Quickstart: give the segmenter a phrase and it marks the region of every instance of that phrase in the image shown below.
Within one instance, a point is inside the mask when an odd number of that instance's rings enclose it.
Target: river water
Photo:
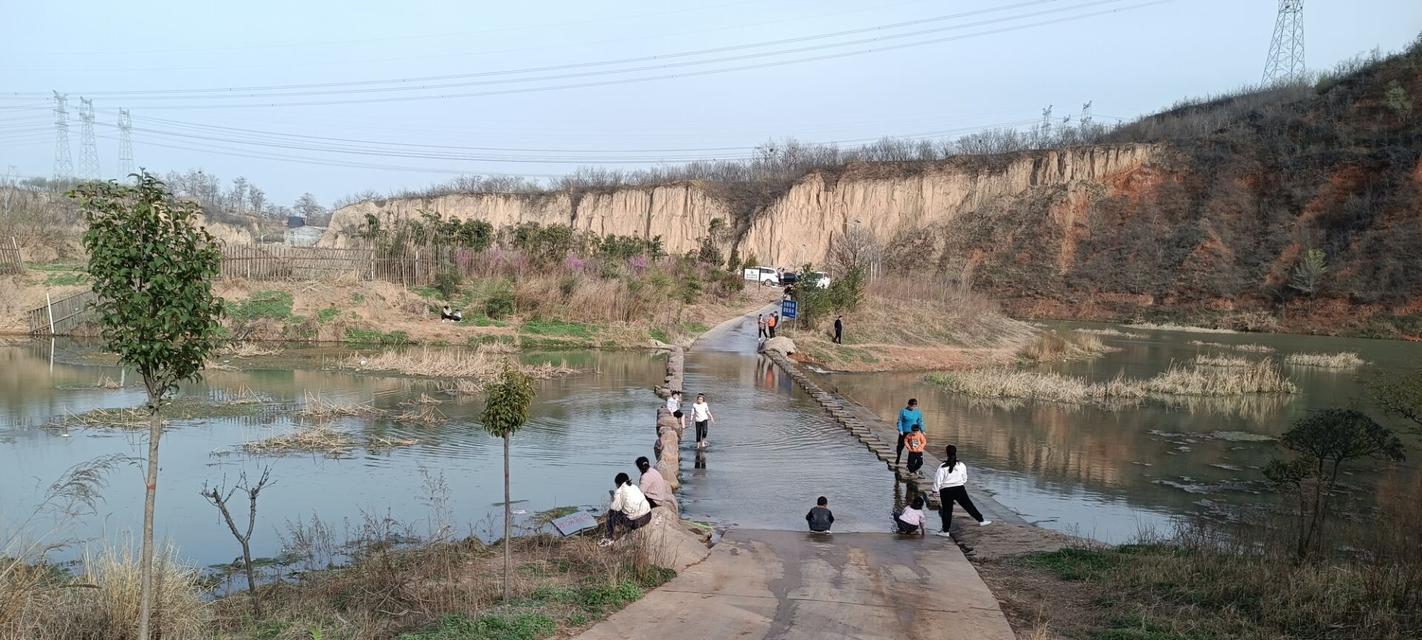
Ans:
[[[290,523],[318,518],[338,537],[368,521],[397,522],[418,537],[450,526],[455,533],[495,537],[502,531],[502,447],[478,426],[481,398],[448,398],[430,380],[332,370],[323,366],[349,350],[296,350],[273,362],[238,371],[209,371],[201,384],[183,386],[182,394],[202,398],[258,393],[278,406],[262,415],[175,422],[163,436],[157,535],[173,542],[187,561],[202,565],[230,562],[237,548],[213,507],[197,494],[206,483],[233,482],[243,471],[255,477],[268,464],[275,483],[261,494],[254,555],[275,556]],[[688,444],[683,452],[683,514],[727,525],[796,529],[817,495],[830,494],[842,530],[881,530],[892,505],[894,485],[878,463],[780,373],[752,354],[706,351],[687,358],[687,391],[707,393],[715,415],[710,448],[698,455]],[[635,476],[634,458],[651,454],[657,398],[649,390],[665,373],[664,356],[627,351],[525,355],[529,361],[564,362],[581,373],[540,383],[530,423],[512,439],[513,504],[522,525],[540,511],[564,505],[603,510],[616,472]],[[146,432],[85,428],[44,428],[54,419],[100,407],[130,407],[145,397],[129,372],[101,364],[92,345],[48,340],[0,347],[0,534],[7,534],[30,516],[46,487],[73,465],[105,455],[145,456]],[[316,453],[258,457],[243,452],[240,445],[304,427],[289,409],[310,393],[331,401],[367,403],[394,413],[423,393],[445,399],[438,407],[450,420],[437,427],[407,427],[382,416],[338,419],[330,426],[357,436],[414,439],[414,446],[371,450],[360,447],[338,458]],[[24,525],[27,537],[78,543],[122,537],[139,529],[143,500],[141,467],[135,465],[112,472],[97,512],[53,530],[51,513]],[[120,389],[100,389],[97,381],[122,378],[130,384]],[[58,552],[59,560],[77,556],[80,543]]]
[[[1188,364],[1200,353],[1231,353],[1255,360],[1268,356],[1281,363],[1287,353],[1356,351],[1368,364],[1357,369],[1339,370],[1283,365],[1283,372],[1298,386],[1298,394],[1220,399],[1195,398],[1118,407],[1038,402],[987,402],[958,395],[924,381],[923,373],[821,375],[821,381],[892,421],[910,396],[919,399],[931,448],[956,443],[960,457],[973,468],[973,484],[1025,518],[1046,527],[1109,542],[1125,542],[1144,532],[1167,532],[1177,517],[1190,513],[1222,518],[1230,505],[1253,504],[1270,498],[1260,468],[1285,453],[1274,439],[1310,408],[1359,407],[1401,433],[1407,425],[1381,416],[1369,403],[1359,377],[1374,371],[1397,371],[1422,364],[1422,343],[1287,335],[1197,333],[1114,327],[1142,337],[1101,336],[1106,345],[1120,349],[1094,360],[1051,365],[1040,368],[1104,382],[1118,375],[1147,379],[1175,363]],[[1344,479],[1352,495],[1367,500],[1422,500],[1422,444],[1411,434],[1403,436],[1409,459],[1401,464],[1359,463]],[[1227,344],[1261,344],[1275,349],[1271,354],[1243,353],[1191,342]],[[1057,330],[1112,327],[1079,323],[1051,324]]]
[[[1191,345],[1190,341],[1263,344],[1276,348],[1275,359],[1296,351],[1356,351],[1371,363],[1356,372],[1285,367],[1301,392],[1285,398],[1170,404],[1151,402],[1123,408],[1037,403],[983,403],[951,394],[924,382],[921,374],[829,375],[821,381],[891,419],[908,396],[920,398],[932,447],[954,442],[973,470],[973,486],[1042,526],[1112,542],[1128,540],[1143,530],[1167,528],[1181,514],[1218,514],[1223,506],[1266,499],[1258,468],[1281,452],[1273,439],[1309,407],[1367,405],[1356,377],[1372,369],[1392,370],[1422,362],[1422,344],[1290,336],[1204,334],[1132,330],[1144,338],[1104,337],[1117,351],[1093,361],[1046,367],[1095,379],[1148,376],[1214,348]],[[442,397],[431,380],[333,370],[326,365],[350,350],[300,349],[241,371],[209,371],[203,383],[182,388],[189,397],[259,393],[278,405],[261,415],[176,422],[164,435],[158,512],[159,536],[174,543],[187,561],[202,565],[231,562],[237,549],[213,508],[197,495],[202,486],[271,466],[275,484],[262,494],[254,554],[275,556],[290,523],[318,518],[338,533],[368,520],[398,522],[418,536],[449,526],[457,533],[493,537],[501,528],[501,445],[477,424],[482,399]],[[798,529],[816,496],[829,496],[839,531],[880,531],[900,489],[871,454],[836,425],[778,369],[753,353],[753,329],[733,325],[699,344],[687,359],[687,393],[707,393],[715,416],[706,452],[683,449],[682,511],[688,517],[743,527]],[[139,527],[143,499],[141,467],[125,467],[111,474],[97,512],[52,531],[52,513],[23,524],[46,487],[71,466],[106,454],[145,455],[143,433],[91,428],[44,428],[54,419],[95,408],[136,406],[144,399],[132,377],[97,357],[93,345],[48,340],[0,345],[0,534],[22,526],[28,537],[79,543],[121,538]],[[613,476],[651,450],[656,399],[649,390],[664,374],[664,357],[644,352],[581,352],[524,356],[531,361],[565,362],[582,373],[540,383],[531,423],[512,440],[513,497],[521,525],[542,510],[563,506],[604,509]],[[332,425],[363,440],[375,436],[417,440],[411,447],[354,450],[337,458],[319,454],[255,456],[242,452],[241,444],[303,428],[289,408],[309,393],[394,410],[424,394],[445,398],[439,408],[450,420],[434,428],[402,426],[385,417],[345,417]],[[1353,493],[1419,499],[1421,446],[1409,435],[1410,461],[1348,476]],[[123,378],[130,384],[120,389],[101,389],[96,382]],[[77,543],[58,553],[60,559],[77,556]]]

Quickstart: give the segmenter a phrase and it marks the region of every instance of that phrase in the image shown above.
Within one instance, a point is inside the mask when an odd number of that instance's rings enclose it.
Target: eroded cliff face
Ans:
[[[1109,184],[1114,177],[1139,168],[1153,158],[1157,149],[1144,145],[1114,145],[1026,154],[1003,160],[957,159],[928,166],[901,167],[861,166],[809,175],[759,213],[736,244],[738,254],[768,265],[792,267],[809,262],[822,263],[834,237],[859,224],[886,243],[905,231],[942,225],[997,201],[1014,198],[1036,190],[1078,183]],[[384,223],[417,217],[421,211],[436,212],[447,218],[486,220],[498,228],[525,222],[565,224],[601,235],[612,234],[662,238],[666,251],[675,254],[697,249],[713,218],[731,222],[737,217],[727,203],[700,185],[690,183],[585,193],[576,198],[566,193],[538,195],[510,194],[481,194],[368,201],[337,210],[321,246],[346,246],[364,223],[366,214],[374,214]]]

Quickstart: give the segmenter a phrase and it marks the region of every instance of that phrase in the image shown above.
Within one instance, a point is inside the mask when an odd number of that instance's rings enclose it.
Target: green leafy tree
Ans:
[[[150,418],[141,560],[141,603],[137,638],[147,640],[153,603],[153,525],[158,475],[162,401],[183,381],[198,381],[205,362],[218,346],[222,301],[212,293],[212,281],[219,273],[220,253],[211,236],[196,221],[201,209],[195,202],[175,200],[162,182],[145,171],[134,186],[100,182],[83,183],[68,194],[77,201],[88,226],[83,237],[102,336],[109,350],[118,354],[121,364],[134,368],[144,381]]]
[[[529,419],[530,406],[536,395],[532,378],[506,359],[498,379],[487,388],[487,400],[481,418],[485,431],[503,440],[504,500],[504,563],[503,586],[505,603],[511,600],[511,557],[510,542],[512,530],[511,525],[510,480],[510,439]]]
[[[1314,551],[1322,538],[1322,530],[1327,520],[1330,495],[1336,487],[1341,468],[1345,462],[1364,458],[1399,461],[1403,459],[1403,446],[1399,438],[1388,429],[1355,409],[1317,409],[1296,421],[1280,440],[1283,446],[1299,455],[1295,459],[1288,461],[1273,460],[1264,470],[1265,476],[1278,485],[1292,488],[1299,497],[1298,511],[1299,531],[1297,555],[1301,560]]]

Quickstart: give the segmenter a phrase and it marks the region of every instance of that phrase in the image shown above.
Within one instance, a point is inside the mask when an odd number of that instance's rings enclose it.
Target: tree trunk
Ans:
[[[149,627],[153,606],[153,564],[154,552],[153,545],[154,517],[158,471],[159,442],[162,428],[161,417],[155,408],[150,418],[145,501],[142,538],[140,587],[141,600],[137,640],[147,640],[151,638]],[[150,406],[156,407],[158,400],[150,395]]]
[[[510,546],[511,530],[511,520],[512,512],[510,500],[510,438],[506,434],[503,438],[504,498],[504,555],[503,598],[505,603],[511,602],[511,550]]]
[[[245,539],[242,543],[243,559],[249,594],[251,600],[254,618],[259,619],[262,617],[260,602],[257,592],[255,582],[253,566],[250,551],[250,545]]]

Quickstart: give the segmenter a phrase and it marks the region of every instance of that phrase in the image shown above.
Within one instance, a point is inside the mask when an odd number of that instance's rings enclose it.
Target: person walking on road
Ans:
[[[769,338],[773,338],[776,337],[776,331],[778,323],[778,314],[772,313],[766,320],[767,329]]]
[[[916,399],[912,398],[907,401],[907,406],[900,412],[897,423],[898,435],[896,446],[896,456],[895,467],[899,467],[905,445],[905,439],[915,425],[922,429],[923,423],[921,413],[917,407],[918,403]]]
[[[767,320],[764,314],[758,314],[757,318],[758,338],[767,338]]]
[[[714,422],[714,417],[711,412],[705,398],[704,394],[698,394],[695,401],[692,406],[692,419],[695,425],[696,437],[695,437],[697,449],[708,447],[710,442],[707,439],[709,424]]]
[[[936,535],[943,537],[950,537],[950,529],[954,502],[962,506],[980,526],[987,526],[992,522],[985,519],[973,503],[966,492],[967,466],[958,460],[956,446],[948,444],[944,461],[937,470],[934,482],[934,490],[938,492],[940,499],[940,514],[942,521],[942,528]]]
[[[833,340],[835,344],[842,344],[843,326],[842,315],[838,315],[835,320],[834,325],[834,336]]]
[[[927,445],[927,440],[919,425],[915,424],[909,434],[904,438],[905,446],[909,453],[908,455],[907,470],[916,476],[922,478],[920,470],[923,465],[923,458]]]

